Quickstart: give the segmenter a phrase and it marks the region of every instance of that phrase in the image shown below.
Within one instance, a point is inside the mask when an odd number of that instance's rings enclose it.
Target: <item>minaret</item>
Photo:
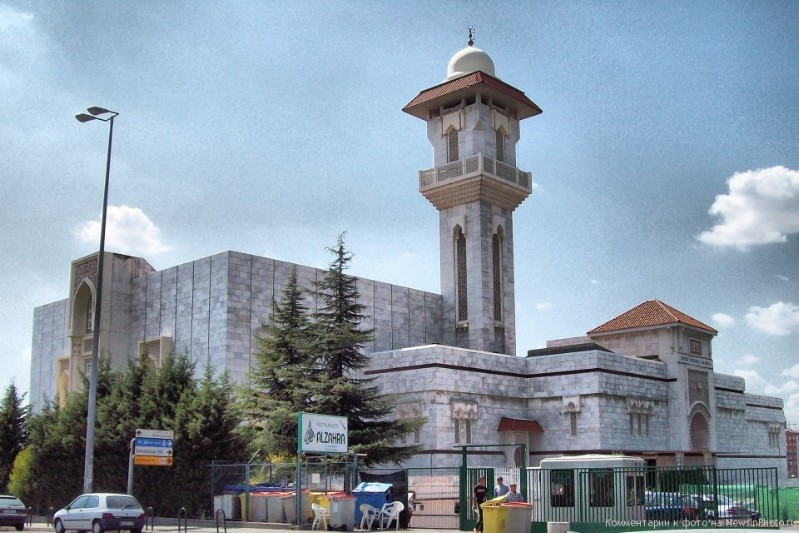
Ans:
[[[520,136],[519,121],[540,114],[542,110],[522,92],[496,77],[492,59],[484,51],[474,47],[470,28],[468,46],[455,54],[449,62],[447,78],[440,84],[425,90],[404,107],[404,111],[427,122],[428,137],[433,147],[435,168],[419,172],[419,190],[439,211],[441,286],[444,307],[443,343],[449,345],[471,349],[515,355],[515,317],[512,212],[532,191],[531,174],[516,167],[516,145]]]

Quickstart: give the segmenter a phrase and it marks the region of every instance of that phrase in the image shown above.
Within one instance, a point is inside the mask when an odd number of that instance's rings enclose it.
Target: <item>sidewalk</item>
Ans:
[[[284,523],[258,523],[234,521],[227,521],[227,531],[235,533],[285,533],[298,529],[296,525]],[[220,524],[218,530],[215,521],[189,520],[187,526],[181,525],[180,531],[190,533],[222,533],[226,531],[224,524]],[[176,519],[157,519],[157,521],[165,520],[170,523],[156,525],[154,529],[155,533],[177,533],[179,530]],[[48,526],[43,522],[35,522],[30,526],[26,525],[25,531],[54,533],[52,526]],[[457,530],[445,529],[427,529],[411,528],[400,532],[415,533],[461,533]],[[299,530],[310,530],[310,524],[300,527]],[[144,532],[152,531],[148,525]],[[8,529],[13,532],[13,527]]]

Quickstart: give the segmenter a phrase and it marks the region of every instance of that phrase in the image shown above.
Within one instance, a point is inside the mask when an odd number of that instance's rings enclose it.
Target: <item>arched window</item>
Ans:
[[[501,162],[505,162],[505,135],[502,129],[500,128],[496,130],[496,159]]]
[[[468,320],[468,299],[467,284],[466,241],[465,236],[460,226],[456,226],[454,236],[456,267],[456,298],[457,320],[460,322]]]
[[[447,151],[448,159],[447,157],[448,162],[453,162],[459,160],[459,144],[458,131],[454,128],[450,128],[447,135],[448,136],[447,143],[448,150]]]
[[[88,299],[86,303],[85,329],[85,333],[92,333],[94,329],[94,312],[93,299]]]
[[[498,322],[502,321],[503,288],[502,285],[502,249],[503,233],[501,225],[497,230],[492,239],[492,248],[493,287],[494,309],[494,320]]]

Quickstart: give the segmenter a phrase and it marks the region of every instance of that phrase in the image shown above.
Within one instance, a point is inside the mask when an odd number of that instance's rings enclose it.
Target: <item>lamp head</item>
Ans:
[[[87,109],[89,113],[94,116],[100,115],[101,114],[110,113],[112,112],[106,109],[98,106],[92,106]]]
[[[83,122],[87,122],[93,120],[95,120],[95,117],[84,113],[80,113],[80,114],[75,115],[75,117],[78,121]]]

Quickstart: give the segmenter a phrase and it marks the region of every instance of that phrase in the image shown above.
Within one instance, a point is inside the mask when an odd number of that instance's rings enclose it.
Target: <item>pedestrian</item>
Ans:
[[[514,483],[510,483],[509,487],[509,491],[504,501],[507,503],[520,502],[525,502],[525,499],[523,495],[517,491],[517,485]]]
[[[498,477],[494,495],[495,497],[499,497],[503,496],[508,493],[509,489],[507,485],[504,485],[502,477]]]
[[[487,499],[488,489],[486,485],[486,476],[480,477],[476,486],[474,487],[473,492],[472,505],[475,511],[478,516],[478,520],[474,529],[474,533],[483,533],[483,510],[481,506]]]

